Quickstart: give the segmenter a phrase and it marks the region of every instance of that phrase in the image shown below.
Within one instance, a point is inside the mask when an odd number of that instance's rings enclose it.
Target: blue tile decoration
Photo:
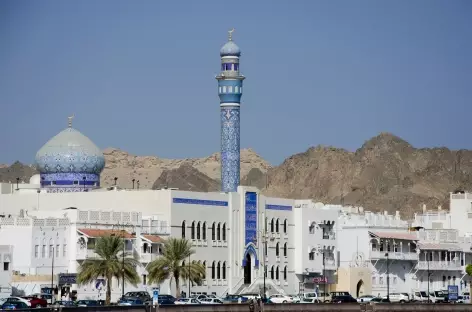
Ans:
[[[104,156],[100,150],[92,141],[77,130],[72,128],[70,123],[69,127],[62,131],[51,139],[37,152],[35,160],[40,173],[41,181],[41,186],[48,189],[48,192],[78,192],[100,187],[100,174],[105,166],[105,160]],[[82,177],[86,177],[85,182]]]
[[[240,182],[240,112],[239,107],[221,107],[221,170],[222,192],[236,192]]]
[[[292,210],[292,206],[280,205],[266,204],[265,208],[268,209],[272,210],[276,210],[291,211]]]
[[[185,198],[173,198],[173,203],[178,204],[183,204],[200,205],[215,206],[219,206],[228,207],[228,202],[226,201],[206,200],[197,199]]]
[[[245,197],[245,245],[252,243],[257,239],[257,193],[253,192],[246,192]]]

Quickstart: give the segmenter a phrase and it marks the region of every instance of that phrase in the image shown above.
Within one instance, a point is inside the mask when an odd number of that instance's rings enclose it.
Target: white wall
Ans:
[[[11,287],[12,272],[13,262],[13,252],[14,246],[10,245],[0,245],[0,298],[4,298],[10,295],[12,290]]]

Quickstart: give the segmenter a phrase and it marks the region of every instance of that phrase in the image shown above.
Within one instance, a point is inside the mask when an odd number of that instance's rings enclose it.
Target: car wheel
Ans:
[[[281,303],[287,303],[287,301],[285,300]]]
[[[401,304],[405,303],[405,300],[400,300],[400,303],[403,303]]]
[[[325,300],[324,303],[329,303],[330,301],[329,300]]]
[[[40,308],[43,307],[39,304],[38,304],[34,307],[36,308]]]

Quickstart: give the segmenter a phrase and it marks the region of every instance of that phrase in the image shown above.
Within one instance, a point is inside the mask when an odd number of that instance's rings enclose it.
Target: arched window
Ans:
[[[202,239],[205,240],[206,240],[206,231],[207,229],[206,222],[203,222],[202,231]]]
[[[273,234],[274,230],[274,220],[272,217],[271,222],[271,231]]]
[[[226,263],[224,260],[222,267],[222,279],[225,280],[226,278]]]
[[[225,241],[226,241],[226,225],[224,222],[222,229],[222,240]]]
[[[271,269],[271,279],[274,279],[274,266],[272,266]]]
[[[221,227],[220,223],[218,223],[217,228],[217,239],[218,241],[221,240]]]
[[[204,279],[206,279],[206,269],[207,271],[206,261],[203,261],[203,265],[202,263],[204,270],[203,280]]]
[[[287,266],[284,267],[283,275],[285,282],[287,279]]]
[[[186,234],[185,236],[186,232],[186,223],[184,220],[182,223],[182,238],[185,238]]]
[[[279,219],[277,219],[276,222],[276,232],[279,233]]]
[[[283,225],[283,229],[284,233],[287,233],[287,219],[285,219]]]
[[[279,266],[277,266],[276,271],[276,280],[279,280]]]
[[[212,240],[215,240],[216,238],[216,226],[215,222],[213,222],[212,227]]]
[[[276,246],[276,255],[278,258],[279,254],[279,244],[277,241]]]
[[[191,239],[195,239],[195,221],[193,221],[191,225]]]
[[[287,257],[287,243],[284,243],[283,251],[284,257]]]
[[[201,237],[201,224],[199,221],[197,224],[197,239],[199,240]]]
[[[217,265],[217,279],[220,279],[221,277],[221,265],[220,260]]]
[[[216,269],[215,265],[215,261],[212,262],[211,273],[212,279],[215,279],[216,278],[215,269]]]

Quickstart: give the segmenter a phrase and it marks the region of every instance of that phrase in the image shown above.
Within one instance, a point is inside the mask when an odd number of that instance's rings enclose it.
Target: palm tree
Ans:
[[[164,242],[163,251],[163,255],[149,264],[147,268],[148,273],[148,283],[150,284],[154,283],[159,284],[168,279],[175,281],[176,289],[176,296],[180,296],[180,283],[181,279],[187,280],[193,284],[201,284],[205,276],[206,270],[203,264],[194,262],[182,264],[185,260],[189,261],[189,257],[196,252],[192,248],[192,241],[182,238],[170,238]]]
[[[465,270],[466,274],[470,277],[472,277],[472,264],[468,264],[467,266],[466,264]],[[472,284],[470,283],[469,282],[470,291],[469,289],[469,294],[472,294]]]
[[[111,287],[112,279],[115,278],[119,281],[122,280],[124,268],[124,277],[125,281],[135,286],[139,283],[140,279],[136,271],[136,267],[140,264],[135,256],[127,253],[124,249],[124,242],[122,238],[118,236],[106,236],[97,238],[94,250],[98,257],[96,258],[88,258],[80,265],[77,277],[77,281],[79,285],[88,284],[95,282],[97,278],[102,276],[106,278],[106,304],[109,304],[111,299]],[[123,251],[125,256],[123,267]]]

